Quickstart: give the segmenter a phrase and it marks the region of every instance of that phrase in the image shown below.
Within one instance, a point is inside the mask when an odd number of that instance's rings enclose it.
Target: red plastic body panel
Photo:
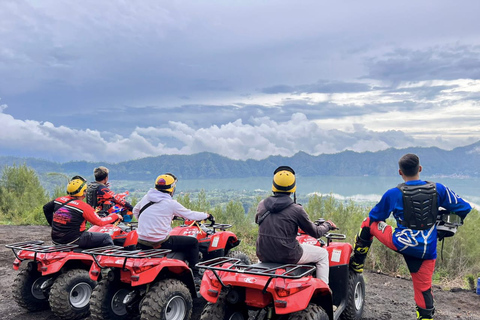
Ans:
[[[213,234],[214,235],[208,234],[195,225],[189,226],[180,226],[173,228],[169,235],[193,236],[197,238],[200,243],[210,243],[209,245],[208,252],[214,251],[220,249],[225,248],[230,238],[234,241],[238,240],[236,235],[232,232],[228,231],[218,231]]]
[[[171,272],[179,274],[187,270],[190,271],[190,270],[184,261],[180,260],[163,257],[164,258],[150,258],[146,259],[136,258],[128,258],[124,267],[125,258],[108,256],[98,256],[97,259],[102,267],[111,267],[121,269],[121,281],[129,284],[132,286],[137,286],[153,282],[161,271],[166,268]],[[100,269],[96,263],[93,263],[90,269],[90,276],[92,280],[97,280]],[[138,280],[133,280],[137,277],[138,275]]]
[[[331,242],[328,246],[324,247],[328,250],[329,254],[329,266],[332,267],[349,264],[350,259],[353,249],[351,244],[347,243],[335,242]]]
[[[246,287],[246,301],[247,305],[254,307],[266,306],[269,301],[282,301],[286,307],[279,308],[275,305],[275,312],[278,314],[286,314],[291,313],[305,309],[308,305],[314,292],[319,291],[324,291],[330,296],[329,286],[319,279],[309,276],[298,279],[280,279],[282,278],[273,279],[268,286],[266,294],[261,293],[270,277],[266,276],[252,275],[247,274],[219,271],[218,273],[222,281],[226,285],[230,285],[233,287]],[[207,270],[204,274],[200,291],[201,295],[209,302],[216,303],[219,296],[213,297],[208,294],[208,290],[215,290],[220,292],[221,286],[211,270]],[[283,288],[295,287],[297,284],[306,286],[300,291],[284,297],[279,296],[275,288],[279,286]]]
[[[45,275],[53,274],[59,272],[67,262],[71,260],[80,261],[88,267],[93,263],[93,257],[87,254],[80,253],[74,252],[55,252],[51,253],[36,253],[36,260],[38,263],[38,271]],[[18,255],[20,259],[25,260],[34,260],[35,252],[30,251],[22,250]],[[14,269],[18,270],[18,267],[15,266],[15,262],[18,262],[18,266],[20,266],[20,260],[15,259],[14,265]]]

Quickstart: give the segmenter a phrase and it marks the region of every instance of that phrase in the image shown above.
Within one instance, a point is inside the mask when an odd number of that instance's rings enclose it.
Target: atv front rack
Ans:
[[[38,253],[45,253],[64,252],[68,252],[72,251],[78,247],[78,245],[70,244],[47,245],[43,245],[44,241],[38,240],[30,241],[21,242],[5,245],[5,247],[12,249],[13,252],[16,258],[21,261],[26,260],[20,258],[18,254],[21,250],[29,251],[34,252],[34,261],[36,261]]]
[[[265,293],[271,281],[276,278],[293,279],[299,279],[311,273],[316,270],[316,266],[312,265],[282,264],[262,264],[250,265],[240,264],[241,260],[236,258],[223,257],[219,257],[207,261],[198,263],[196,266],[207,270],[211,270],[217,279],[223,287],[227,287],[220,278],[217,271],[246,274],[264,276],[269,277],[263,291]]]
[[[166,255],[173,250],[167,249],[157,249],[139,250],[129,251],[120,246],[108,246],[104,247],[83,250],[82,253],[88,254],[92,256],[96,264],[99,268],[103,269],[103,268],[97,258],[99,256],[104,256],[124,258],[122,269],[125,269],[126,263],[129,258],[133,259],[144,258],[162,258],[166,256]]]

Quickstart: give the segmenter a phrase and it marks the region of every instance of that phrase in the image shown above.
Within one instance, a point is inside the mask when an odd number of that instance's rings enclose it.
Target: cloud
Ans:
[[[314,84],[302,85],[291,86],[287,85],[278,85],[262,89],[261,92],[269,94],[286,93],[339,93],[358,92],[362,92],[367,91],[371,89],[371,85],[364,83],[356,82],[330,81],[325,80],[321,80]]]
[[[403,147],[414,139],[405,139],[405,134],[400,132],[372,132],[360,126],[350,133],[337,130],[325,130],[301,113],[293,114],[289,120],[284,122],[277,122],[267,117],[251,119],[253,124],[244,124],[240,119],[220,126],[213,125],[205,128],[195,129],[181,122],[170,122],[166,127],[137,127],[130,135],[111,135],[90,129],[80,130],[54,125],[50,122],[22,121],[2,112],[0,118],[4,126],[0,140],[0,147],[4,150],[28,150],[23,156],[32,156],[40,154],[45,158],[58,161],[79,160],[100,160],[113,162],[164,154],[192,154],[206,151],[216,153],[234,159],[262,159],[272,155],[292,156],[301,150],[310,154],[334,153],[349,149],[356,151],[375,151],[392,146]],[[168,146],[162,142],[164,140],[176,141],[175,147]]]
[[[180,107],[126,107],[114,113],[107,109],[92,112],[77,110],[71,126],[59,125],[52,121],[21,120],[8,113],[6,104],[0,107],[0,120],[2,124],[0,139],[0,152],[4,155],[38,156],[58,161],[73,160],[87,160],[118,161],[164,154],[192,154],[206,151],[220,154],[233,159],[262,159],[272,155],[291,156],[300,151],[315,155],[350,150],[359,152],[416,146],[436,146],[447,149],[475,142],[480,139],[478,104],[474,98],[480,87],[480,80],[466,80],[405,82],[393,87],[383,87],[363,92],[266,94],[252,95],[235,103],[215,105],[184,105]],[[78,123],[89,123],[90,128],[78,128]],[[114,126],[106,126],[103,122],[107,117]],[[130,122],[136,124],[132,130],[125,130]]]
[[[400,48],[379,57],[374,57],[367,60],[366,64],[368,71],[364,78],[368,78],[389,81],[396,83],[403,81],[444,80],[467,79],[480,79],[480,45],[460,45],[448,45],[429,47],[425,49],[408,49]]]

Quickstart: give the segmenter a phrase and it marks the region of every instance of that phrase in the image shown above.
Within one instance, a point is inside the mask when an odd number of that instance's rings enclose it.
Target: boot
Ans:
[[[354,272],[359,273],[363,273],[364,264],[366,257],[373,240],[365,240],[360,236],[365,236],[368,231],[368,235],[370,230],[364,230],[368,228],[363,228],[360,233],[356,235],[354,248],[352,256],[350,262],[350,267]]]
[[[434,314],[435,308],[428,309],[424,309],[417,306],[416,309],[417,320],[433,320],[433,316]]]

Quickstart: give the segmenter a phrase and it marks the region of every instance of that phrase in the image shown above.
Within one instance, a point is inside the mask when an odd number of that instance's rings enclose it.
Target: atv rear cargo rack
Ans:
[[[78,245],[70,244],[45,245],[43,245],[44,241],[38,240],[29,241],[21,242],[5,245],[5,247],[12,249],[13,252],[16,258],[21,261],[26,259],[22,259],[18,256],[18,252],[22,250],[34,252],[34,261],[36,261],[38,253],[45,253],[64,252],[68,252],[72,251],[78,247]]]
[[[122,269],[124,269],[127,261],[130,257],[131,259],[140,258],[161,258],[165,256],[173,250],[167,249],[159,249],[137,250],[129,251],[120,246],[108,246],[104,247],[83,250],[82,253],[88,254],[92,256],[97,266],[102,269],[106,267],[101,266],[99,261],[97,259],[98,256],[106,256],[124,258]]]
[[[293,279],[299,279],[311,273],[316,270],[316,266],[312,265],[283,264],[275,263],[263,263],[251,265],[240,264],[241,260],[236,258],[223,257],[219,257],[207,261],[198,263],[196,266],[207,270],[211,270],[217,279],[223,287],[227,287],[220,278],[217,272],[218,271],[264,276],[270,277],[269,278],[263,290],[265,293],[272,279],[276,278]],[[276,272],[283,269],[283,272],[278,273]],[[227,263],[231,265],[225,266],[222,266]]]

